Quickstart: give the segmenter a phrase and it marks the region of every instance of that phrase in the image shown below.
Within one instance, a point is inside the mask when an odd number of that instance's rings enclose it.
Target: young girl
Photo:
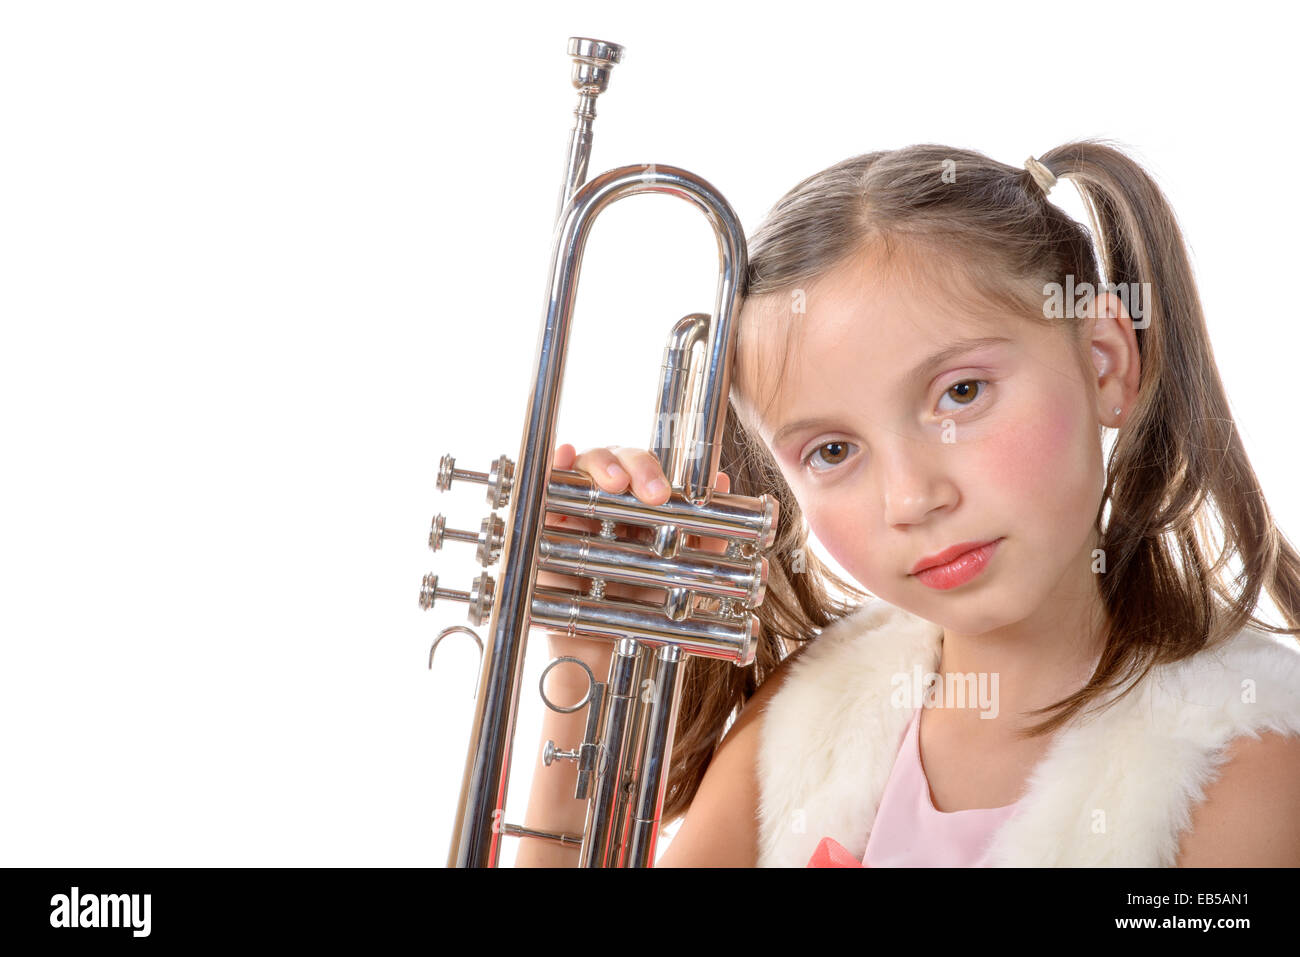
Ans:
[[[781,519],[760,619],[764,638],[753,667],[689,658],[663,821],[688,813],[658,866],[805,866],[832,850],[848,866],[1300,866],[1300,655],[1292,637],[1300,628],[1300,557],[1275,526],[1240,440],[1215,365],[1188,256],[1172,210],[1152,178],[1123,152],[1095,140],[1064,145],[1017,169],[970,151],[929,144],[853,157],[804,180],[779,201],[753,239],[719,476],[722,491],[778,497]],[[669,496],[655,458],[623,446],[575,454],[560,446],[554,466],[587,471],[599,486],[660,504]],[[584,817],[569,774],[537,765],[526,825],[580,831]],[[1070,178],[1083,194],[1096,238],[1046,198],[1059,178]],[[552,650],[607,668],[608,646],[551,635]],[[518,863],[573,865],[577,852],[525,840]],[[832,574],[806,546],[810,529],[866,593]],[[576,738],[584,717],[548,718],[543,737]],[[1290,627],[1267,626],[1253,614],[1266,590]],[[832,599],[832,585],[865,605]]]

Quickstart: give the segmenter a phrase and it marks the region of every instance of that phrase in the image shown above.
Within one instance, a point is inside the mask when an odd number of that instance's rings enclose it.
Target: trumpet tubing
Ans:
[[[714,489],[728,398],[736,319],[747,261],[745,240],[735,211],[709,183],[684,169],[651,163],[620,167],[586,180],[596,102],[624,51],[615,43],[571,37],[567,47],[579,96],[560,195],[535,382],[528,400],[517,458],[501,456],[484,472],[458,469],[450,454],[441,459],[435,486],[442,492],[464,482],[484,485],[491,509],[509,508],[505,520],[492,511],[475,532],[447,527],[444,515],[435,516],[428,543],[436,551],[448,540],[475,545],[481,566],[501,564],[499,584],[486,570],[465,590],[448,589],[431,573],[421,583],[420,607],[431,610],[441,598],[466,603],[471,624],[487,627],[487,643],[463,624],[443,628],[430,651],[448,634],[467,632],[478,644],[482,655],[474,718],[447,866],[496,867],[503,835],[578,847],[580,867],[652,867],[669,767],[685,659],[689,655],[726,659],[742,667],[753,662],[760,626],[752,612],[763,600],[769,570],[764,552],[775,540],[779,507],[773,497],[716,493]],[[671,496],[662,506],[645,505],[631,493],[603,492],[582,472],[553,469],[555,428],[582,255],[592,226],[602,210],[621,199],[648,191],[677,196],[701,211],[717,236],[719,270],[713,312],[688,314],[672,326],[664,352],[650,447],[670,482]],[[542,763],[572,759],[580,771],[574,797],[588,801],[583,834],[559,833],[505,823],[506,793],[528,630],[536,625],[613,643],[609,673],[600,680],[578,659],[556,658],[543,671],[570,660],[586,670],[589,690],[576,706],[557,707],[542,694],[544,705],[558,711],[587,710],[584,739],[566,751],[547,741]],[[547,511],[600,521],[599,534],[580,534],[543,527]],[[664,590],[662,603],[607,598],[607,581]],[[533,586],[538,569],[588,580],[587,592]],[[726,540],[724,556],[685,547],[688,534]],[[619,540],[616,524],[649,528],[649,541]]]

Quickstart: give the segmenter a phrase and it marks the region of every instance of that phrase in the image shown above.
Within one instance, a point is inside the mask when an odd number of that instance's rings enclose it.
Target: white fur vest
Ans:
[[[1300,653],[1268,633],[1245,629],[1224,646],[1172,665],[1157,666],[1120,702],[1062,727],[1028,780],[1019,811],[996,831],[988,861],[994,866],[1173,866],[1191,813],[1226,758],[1225,745],[1238,736],[1265,733],[1300,734]],[[759,760],[759,867],[805,867],[821,837],[833,837],[861,861],[882,795],[912,710],[891,705],[896,675],[929,674],[939,667],[942,628],[876,598],[823,630],[791,664],[788,675],[761,717]]]

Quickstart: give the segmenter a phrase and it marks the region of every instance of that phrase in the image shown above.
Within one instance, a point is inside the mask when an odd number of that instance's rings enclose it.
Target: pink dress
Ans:
[[[966,809],[950,812],[935,809],[920,757],[918,708],[911,719],[884,791],[870,832],[863,863],[869,867],[985,867],[988,846],[996,830],[1019,810],[1020,801],[998,808]]]

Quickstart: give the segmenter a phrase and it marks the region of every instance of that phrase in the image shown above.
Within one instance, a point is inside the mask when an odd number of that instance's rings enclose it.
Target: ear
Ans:
[[[1099,292],[1095,298],[1092,314],[1085,322],[1086,343],[1092,358],[1092,366],[1096,373],[1096,413],[1101,424],[1117,428],[1129,417],[1138,394],[1140,375],[1140,359],[1134,323],[1123,301],[1112,292]]]

